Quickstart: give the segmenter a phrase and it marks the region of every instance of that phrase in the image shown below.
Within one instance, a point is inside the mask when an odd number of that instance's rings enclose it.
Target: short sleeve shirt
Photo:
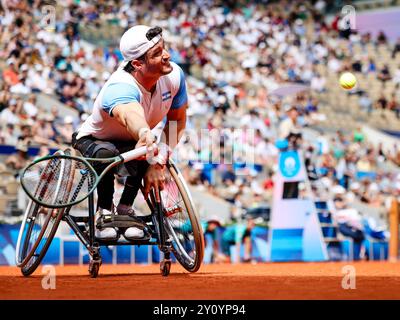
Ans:
[[[119,69],[112,74],[101,90],[95,101],[92,114],[88,117],[79,130],[77,138],[90,135],[96,138],[104,140],[132,140],[132,137],[125,127],[118,122],[113,116],[112,111],[117,105],[138,102],[143,106],[146,120],[150,127],[153,128],[162,121],[170,109],[178,109],[184,106],[187,102],[187,93],[184,74],[181,68],[176,64],[171,62],[173,69],[168,75],[163,76],[157,81],[155,90],[153,94],[149,92],[138,83],[134,77],[122,69]]]

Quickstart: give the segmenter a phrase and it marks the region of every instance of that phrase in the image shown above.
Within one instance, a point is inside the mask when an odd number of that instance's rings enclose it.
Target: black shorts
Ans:
[[[135,149],[136,144],[136,140],[126,141],[107,141],[98,139],[90,135],[82,137],[77,140],[76,137],[78,133],[76,131],[72,136],[72,147],[80,152],[85,158],[96,158],[100,157],[103,158],[103,156],[99,156],[99,151],[103,149],[102,153],[106,157],[114,157],[125,152]],[[113,172],[121,176],[135,176],[146,171],[148,166],[148,162],[144,160],[132,160],[116,167],[116,168]],[[103,170],[107,165],[99,163],[98,165],[94,167],[99,172]]]

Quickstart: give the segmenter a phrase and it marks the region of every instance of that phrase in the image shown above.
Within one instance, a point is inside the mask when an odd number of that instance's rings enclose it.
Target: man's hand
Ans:
[[[158,154],[158,149],[154,147],[156,146],[154,144],[156,139],[150,129],[148,129],[141,132],[139,134],[139,139],[135,147],[135,149],[137,149],[143,146],[147,146],[147,151],[146,155],[142,157],[137,159],[138,160],[142,160],[151,159],[156,155]]]
[[[159,191],[164,190],[165,178],[164,172],[165,168],[166,167],[159,164],[153,164],[155,165],[150,165],[144,177],[144,196],[146,200],[148,198],[148,194],[152,188],[154,189],[156,200],[159,204],[160,202]]]

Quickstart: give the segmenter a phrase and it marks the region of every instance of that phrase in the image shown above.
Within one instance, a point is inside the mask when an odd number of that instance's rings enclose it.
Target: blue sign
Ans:
[[[288,151],[281,153],[281,154],[279,162],[279,169],[283,176],[287,178],[291,178],[295,176],[299,173],[301,166],[301,165],[298,153],[295,151]]]

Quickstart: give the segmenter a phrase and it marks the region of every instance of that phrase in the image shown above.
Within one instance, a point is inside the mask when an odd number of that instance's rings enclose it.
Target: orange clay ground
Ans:
[[[56,290],[44,290],[41,285],[43,277],[41,266],[31,277],[23,277],[17,267],[0,267],[0,300],[11,299],[139,299],[143,300],[164,299],[178,300],[195,299],[203,300],[218,299],[307,299],[400,299],[400,263],[380,262],[365,262],[343,263],[332,262],[328,263],[274,263],[250,264],[225,264],[203,265],[197,273],[190,274],[176,264],[172,264],[171,273],[167,278],[160,275],[158,265],[101,265],[99,277],[94,280],[88,276],[87,265],[56,267]],[[343,290],[342,283],[344,274],[342,268],[349,264],[355,267],[356,275],[356,289]]]

